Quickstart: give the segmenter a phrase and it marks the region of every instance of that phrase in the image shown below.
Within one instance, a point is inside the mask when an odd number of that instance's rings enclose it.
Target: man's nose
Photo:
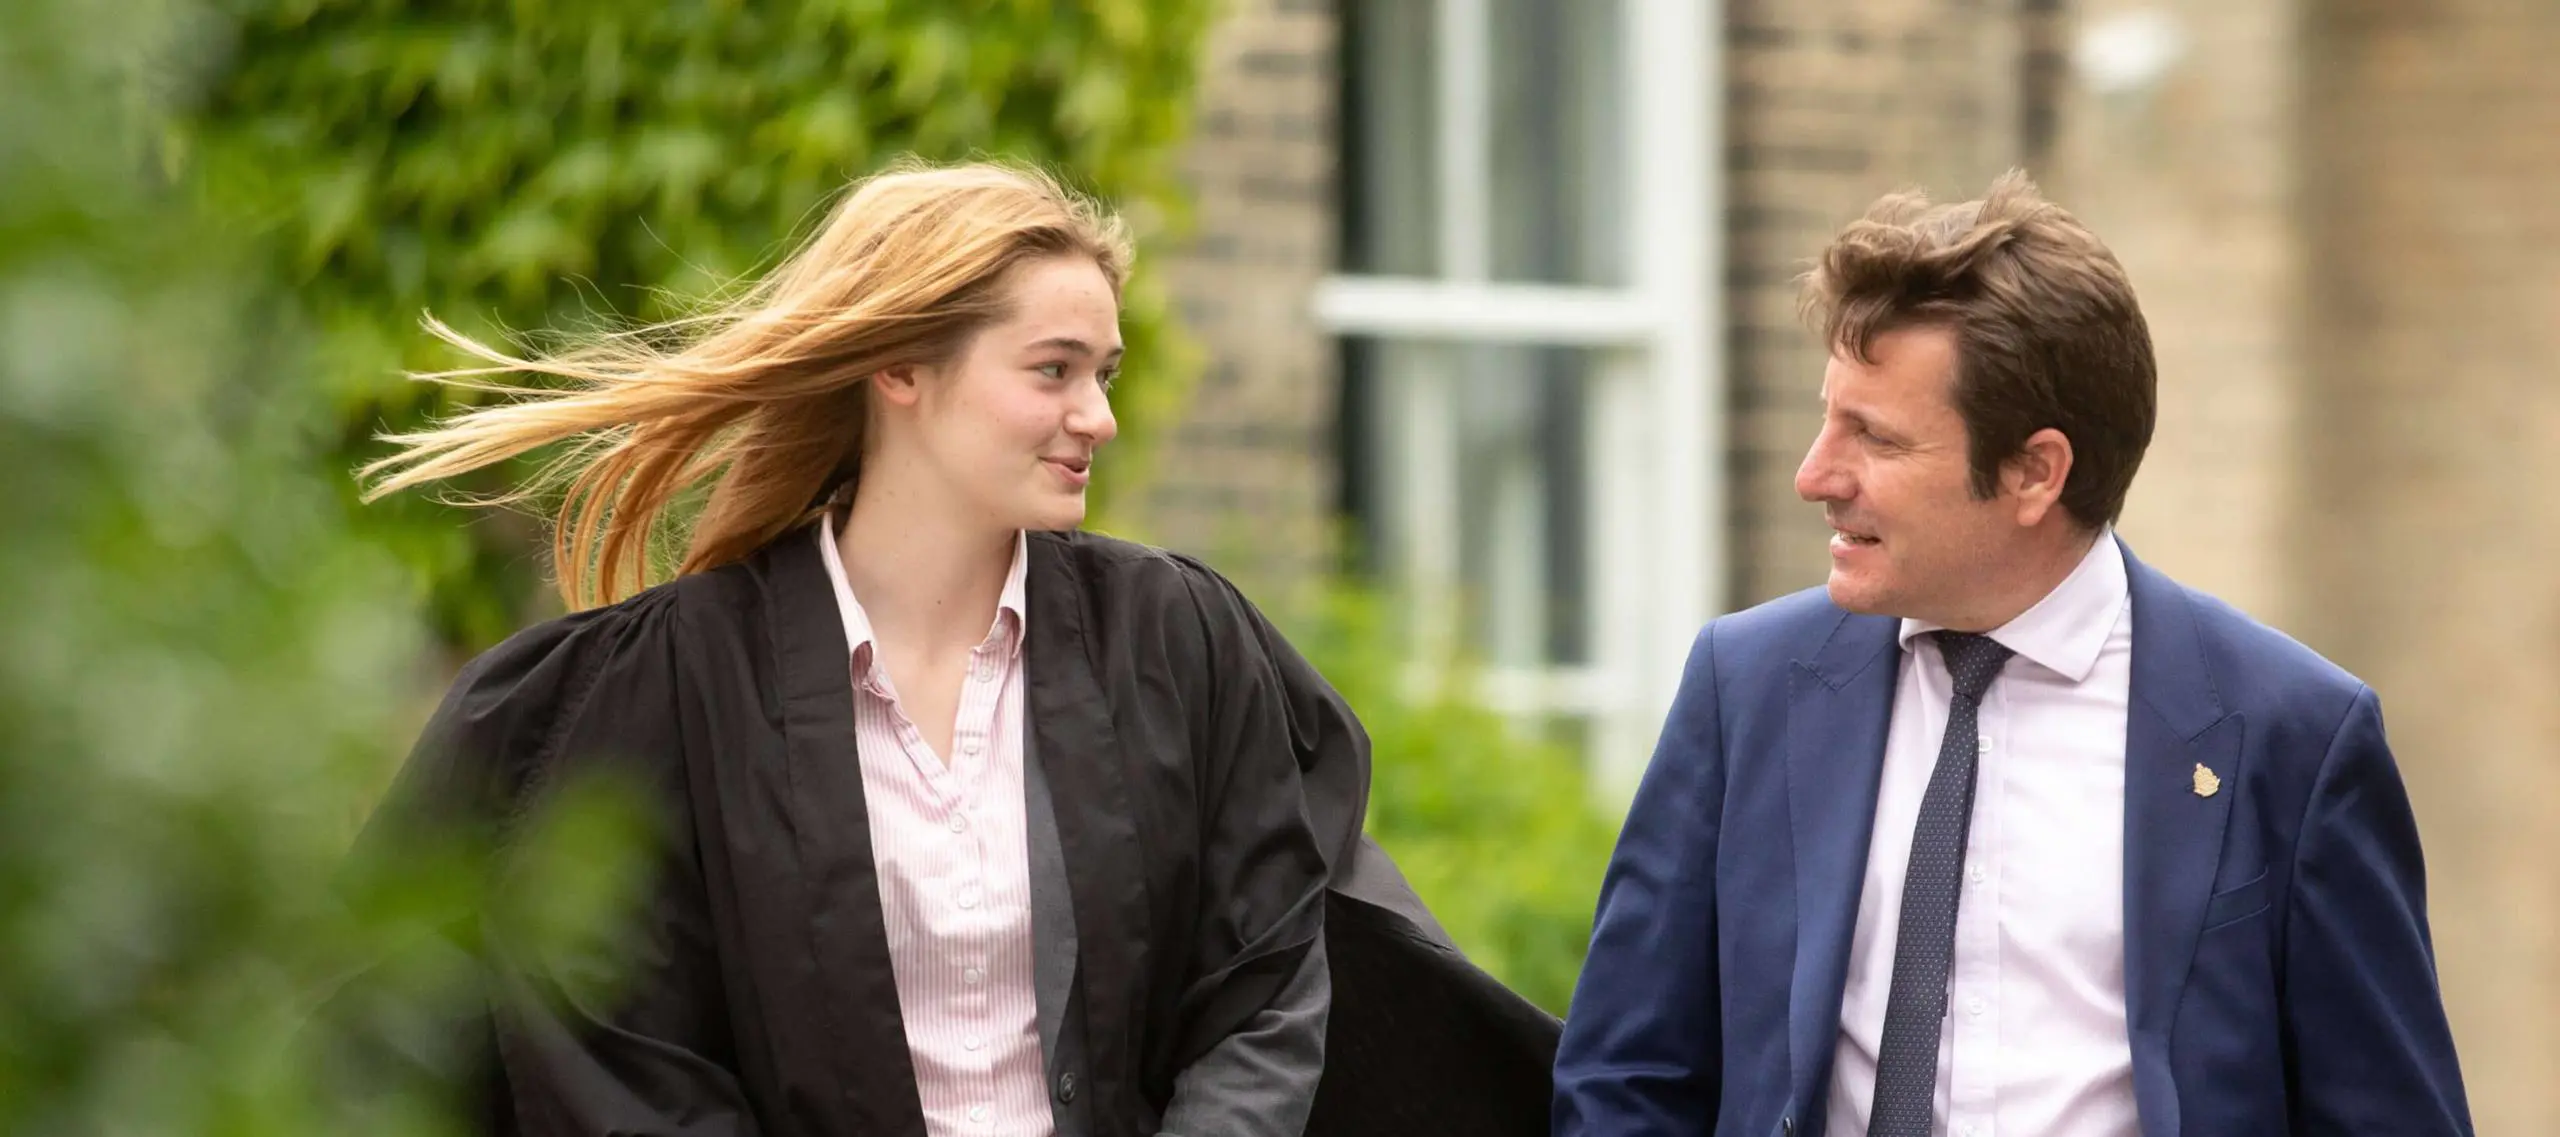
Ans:
[[[1796,474],[1795,487],[1800,497],[1809,502],[1826,502],[1846,499],[1844,480],[1839,465],[1832,456],[1828,431],[1816,439],[1808,451]]]

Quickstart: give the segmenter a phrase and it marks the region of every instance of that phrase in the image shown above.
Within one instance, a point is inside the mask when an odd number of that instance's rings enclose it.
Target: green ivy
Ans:
[[[184,155],[204,168],[222,210],[269,227],[302,303],[317,322],[334,437],[325,461],[339,474],[381,451],[369,438],[447,409],[451,393],[399,379],[399,371],[453,362],[416,329],[424,311],[481,335],[665,318],[776,261],[849,181],[906,153],[944,161],[990,156],[1039,162],[1123,209],[1151,248],[1183,218],[1173,152],[1183,138],[1210,0],[407,0],[233,0],[237,26],[228,57],[186,133]],[[534,577],[540,526],[519,516],[473,519],[416,495],[365,509],[362,523],[392,543],[424,583],[444,639],[464,651],[495,641],[549,603]],[[1143,255],[1125,318],[1134,367],[1117,392],[1126,434],[1144,439],[1178,404],[1187,370],[1170,335],[1165,298]]]

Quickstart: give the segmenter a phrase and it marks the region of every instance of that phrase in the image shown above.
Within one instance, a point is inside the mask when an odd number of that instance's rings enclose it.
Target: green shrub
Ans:
[[[107,17],[75,0],[14,0],[0,7],[0,453],[7,485],[0,501],[0,871],[0,1133],[320,1135],[448,1132],[419,1079],[444,1061],[432,1024],[468,994],[452,955],[418,951],[429,915],[491,903],[468,849],[409,849],[363,873],[341,873],[341,855],[412,715],[425,629],[387,550],[348,531],[337,498],[340,474],[316,457],[332,434],[286,299],[262,274],[264,258],[190,206],[190,184],[148,176],[166,98],[183,95],[205,23],[180,4],[145,5]],[[555,929],[590,926],[627,896],[615,811],[584,808],[540,839],[528,880]],[[316,1020],[311,1011],[348,974],[379,964],[363,996]]]
[[[1387,599],[1356,584],[1334,580],[1282,620],[1291,639],[1347,699],[1372,737],[1374,770],[1368,830],[1387,849],[1452,936],[1477,964],[1553,1013],[1563,1014],[1586,951],[1598,887],[1615,832],[1590,795],[1583,763],[1574,748],[1541,738],[1480,704],[1462,666],[1449,667],[1436,690],[1416,692],[1406,680],[1411,654]]]

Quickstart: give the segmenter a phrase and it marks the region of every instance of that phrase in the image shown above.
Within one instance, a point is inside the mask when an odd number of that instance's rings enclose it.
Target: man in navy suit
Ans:
[[[2156,374],[2148,331],[2122,266],[2092,234],[2013,173],[1980,201],[1935,208],[1914,194],[1887,198],[1836,238],[1806,277],[1807,305],[1830,345],[1822,425],[1796,481],[1833,527],[1829,585],[1713,621],[1701,633],[1612,861],[1555,1068],[1556,1137],[1706,1134],[1793,1137],[2266,1137],[2283,1134],[2465,1134],[2471,1127],[2433,966],[2418,835],[2372,690],[2308,649],[2136,561],[2111,530],[2153,430]]]

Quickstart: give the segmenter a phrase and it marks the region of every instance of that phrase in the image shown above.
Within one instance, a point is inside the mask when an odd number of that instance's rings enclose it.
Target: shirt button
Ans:
[[[977,892],[973,889],[968,889],[961,892],[957,899],[958,906],[963,909],[973,909],[977,906],[979,899]]]
[[[972,1035],[964,1038],[963,1043],[965,1049],[971,1051],[981,1050],[985,1042],[980,1037]]]
[[[976,755],[982,751],[984,745],[978,740],[973,738],[964,741],[961,748],[965,754]]]
[[[990,1112],[986,1106],[972,1106],[968,1112],[969,1119],[975,1122],[986,1122]]]
[[[1968,1000],[1967,1009],[1971,1015],[1978,1017],[1985,1013],[1986,1007],[1985,1001],[1979,997],[1975,997]]]
[[[1978,739],[1978,753],[1988,754],[1993,751],[1994,745],[1990,738],[1985,737]]]
[[[1983,883],[1987,876],[1986,870],[1980,865],[1969,866],[1968,873],[1969,880],[1976,884]]]
[[[1973,1125],[1969,1124],[1965,1124],[1958,1127],[1958,1133],[1959,1137],[1975,1137],[1977,1131]]]
[[[964,982],[972,986],[982,985],[986,976],[981,969],[971,967],[964,970]]]
[[[960,814],[955,814],[948,819],[948,828],[955,833],[963,832],[969,827],[966,818]]]

